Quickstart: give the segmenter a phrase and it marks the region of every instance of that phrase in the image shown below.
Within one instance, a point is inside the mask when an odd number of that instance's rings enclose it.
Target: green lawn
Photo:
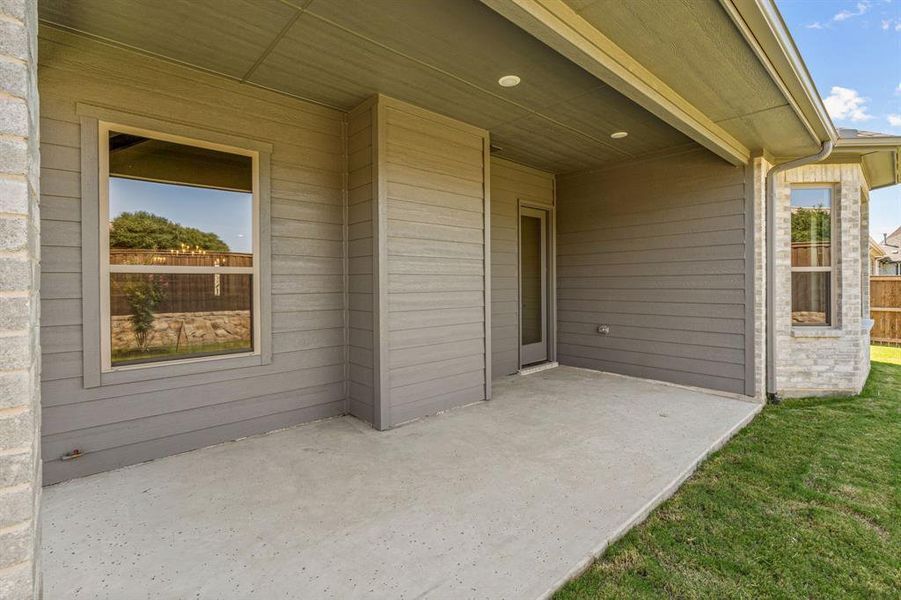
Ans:
[[[170,359],[191,358],[210,355],[253,351],[249,340],[234,340],[223,342],[214,342],[202,344],[182,345],[177,349],[174,345],[168,346],[159,346],[151,347],[143,351],[135,349],[113,350],[111,356],[113,366],[152,361],[162,359]]]
[[[871,348],[871,359],[875,361],[897,365],[901,365],[901,347],[873,346]]]
[[[616,544],[584,574],[564,587],[555,598],[879,598],[898,597],[901,573],[901,348],[873,348],[873,369],[866,388],[858,397],[792,400],[768,407],[721,451],[712,456],[674,496]]]

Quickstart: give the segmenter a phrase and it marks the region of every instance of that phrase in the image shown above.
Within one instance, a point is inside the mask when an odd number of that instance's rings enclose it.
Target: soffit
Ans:
[[[844,128],[838,129],[839,138],[831,155],[825,162],[836,163],[860,163],[870,189],[876,189],[901,183],[901,136]]]
[[[685,136],[475,0],[444,2],[357,2],[349,0],[314,0],[310,2],[282,2],[275,0],[208,0],[143,2],[139,0],[43,0],[38,7],[43,21],[233,78],[348,111],[374,93],[382,93],[490,130],[498,155],[558,173],[596,167],[693,143]],[[497,86],[497,77],[514,72],[523,79],[519,86],[507,89]],[[608,136],[619,129],[631,132],[626,139],[615,141]]]
[[[222,0],[158,1],[146,2],[132,0],[39,0],[39,15],[42,20],[94,35],[171,59],[233,77],[241,77],[249,70],[278,33],[297,11],[292,7],[281,2],[261,2],[253,0]]]
[[[807,155],[818,146],[719,2],[701,2],[642,0],[562,0],[587,22],[651,71],[675,91],[749,148],[786,156]]]
[[[860,163],[869,189],[877,189],[898,184],[901,180],[901,144],[897,147],[892,149],[885,148],[853,149],[837,148],[824,163],[837,164]]]

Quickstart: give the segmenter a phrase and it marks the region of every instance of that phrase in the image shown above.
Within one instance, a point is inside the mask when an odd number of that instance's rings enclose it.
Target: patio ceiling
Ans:
[[[220,74],[344,110],[349,110],[377,91],[490,130],[499,156],[555,172],[581,170],[688,144],[691,140],[476,0],[456,0],[452,2],[347,2],[334,0],[290,3],[273,0],[211,0],[142,2],[137,0],[44,0],[39,5],[41,21],[77,31]],[[514,88],[500,88],[496,79],[510,73],[520,75],[522,83]],[[625,130],[631,135],[623,140],[610,140],[611,132]]]
[[[717,152],[716,146],[690,128],[674,128],[667,114],[622,95],[623,88],[565,57],[495,10],[498,2],[470,0],[408,2],[332,0],[162,0],[148,3],[140,0],[41,0],[39,8],[42,21],[252,84],[348,111],[377,91],[490,130],[497,155],[557,173],[578,171],[692,144],[692,137]],[[719,3],[571,1],[571,9],[656,75],[666,75],[666,84],[691,103],[686,106],[732,142],[720,155],[734,163],[741,163],[750,152],[775,139],[771,152],[784,157],[807,150],[812,140]],[[496,81],[505,74],[518,74],[523,82],[515,88],[501,88]],[[611,132],[629,131],[626,139],[611,140]]]

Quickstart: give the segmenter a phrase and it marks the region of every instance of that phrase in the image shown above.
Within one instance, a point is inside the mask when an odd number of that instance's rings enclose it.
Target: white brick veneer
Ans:
[[[776,178],[776,285],[775,308],[776,371],[777,395],[785,397],[850,393],[857,393],[862,387],[869,372],[869,341],[867,280],[865,276],[868,228],[866,206],[862,207],[866,184],[859,164],[837,165],[826,164],[800,167],[786,172]],[[833,238],[833,255],[837,304],[833,309],[833,325],[829,327],[792,327],[791,318],[790,223],[790,199],[791,185],[797,183],[835,184],[838,191],[833,199],[837,222]]]
[[[754,316],[755,322],[754,357],[755,397],[760,400],[766,399],[766,338],[767,332],[766,313],[766,251],[766,174],[772,166],[765,158],[754,158],[751,171],[752,177],[750,182],[753,201],[754,227]]]
[[[40,416],[39,365],[40,357],[38,327],[39,316],[38,103],[36,79],[36,0],[0,0],[0,599],[13,600],[40,597],[39,540],[40,461],[39,438]]]

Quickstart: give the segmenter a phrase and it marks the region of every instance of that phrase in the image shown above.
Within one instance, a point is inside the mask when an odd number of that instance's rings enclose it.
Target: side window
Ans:
[[[831,325],[833,321],[833,253],[832,249],[833,215],[833,188],[829,186],[795,187],[791,189],[791,265],[792,325],[797,326],[818,326]]]
[[[170,361],[196,360],[259,352],[259,209],[257,153],[147,131],[100,123],[100,228],[101,355],[104,372]]]

